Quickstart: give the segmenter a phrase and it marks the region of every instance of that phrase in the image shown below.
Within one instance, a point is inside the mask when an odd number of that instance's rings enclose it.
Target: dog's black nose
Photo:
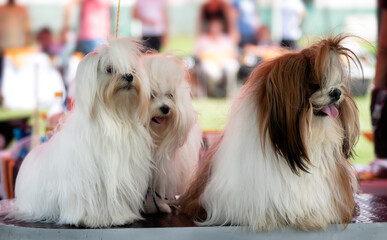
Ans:
[[[170,109],[168,106],[164,105],[160,107],[160,111],[164,114],[168,114]]]
[[[133,81],[133,75],[131,74],[124,74],[123,73],[122,78],[129,83],[132,83]]]
[[[336,88],[337,89],[333,89],[329,94],[329,95],[332,99],[336,100],[340,99],[341,95],[342,94],[340,90]]]

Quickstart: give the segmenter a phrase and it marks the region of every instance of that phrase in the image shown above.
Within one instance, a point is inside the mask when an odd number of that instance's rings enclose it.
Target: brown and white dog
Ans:
[[[359,128],[357,109],[349,89],[349,69],[345,66],[350,60],[359,62],[353,52],[341,45],[344,35],[323,40],[297,53],[289,53],[262,64],[256,68],[232,106],[229,120],[219,140],[214,146],[197,172],[196,179],[179,201],[184,212],[197,217],[205,217],[204,225],[246,225],[256,231],[277,229],[289,225],[303,230],[324,229],[331,223],[349,223],[356,211],[354,196],[357,190],[357,181],[349,161],[354,146],[358,140]]]

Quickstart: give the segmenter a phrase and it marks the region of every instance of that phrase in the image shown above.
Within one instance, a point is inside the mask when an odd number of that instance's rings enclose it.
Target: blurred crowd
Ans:
[[[93,50],[97,45],[104,42],[115,29],[111,29],[111,16],[110,8],[112,4],[110,0],[70,0],[65,6],[62,30],[55,35],[47,26],[32,35],[27,7],[17,4],[17,0],[8,0],[6,4],[0,7],[0,102],[2,106],[9,108],[32,108],[39,105],[47,108],[54,99],[54,92],[63,92],[64,96],[71,95],[71,83],[75,75],[76,67],[82,57]],[[284,0],[282,12],[283,16],[283,37],[281,43],[274,43],[271,39],[270,29],[260,23],[259,8],[256,0],[235,0],[231,1],[215,0],[207,0],[199,9],[193,56],[189,56],[194,63],[191,82],[196,96],[223,97],[234,95],[238,86],[245,78],[251,69],[262,59],[277,55],[281,50],[280,45],[292,49],[297,48],[296,42],[301,36],[300,26],[306,11],[301,0]],[[137,0],[132,9],[132,18],[141,22],[142,39],[148,49],[161,50],[168,44],[169,28],[168,13],[167,0]],[[78,30],[76,34],[72,32],[70,26],[76,7],[80,8],[79,15]],[[20,90],[20,86],[25,86],[26,90]]]
[[[276,56],[282,51],[279,44],[273,42],[271,39],[270,29],[266,26],[261,24],[259,14],[257,1],[253,0],[234,0],[231,3],[219,0],[210,0],[203,4],[199,12],[197,36],[194,53],[199,65],[198,73],[199,85],[202,89],[198,91],[199,95],[212,96],[216,97],[233,96],[238,88],[238,79],[242,83],[253,67],[257,65],[260,60]],[[284,0],[282,12],[282,17],[284,26],[282,36],[281,47],[293,49],[297,48],[296,42],[301,36],[301,24],[302,20],[305,15],[305,8],[301,0]]]

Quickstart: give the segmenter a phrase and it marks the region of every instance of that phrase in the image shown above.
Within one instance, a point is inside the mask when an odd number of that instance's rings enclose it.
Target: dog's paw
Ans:
[[[169,213],[167,214],[171,213],[171,209],[169,205],[163,200],[159,199],[161,200],[157,203],[159,208],[159,211],[165,213]]]
[[[149,190],[144,200],[144,213],[147,214],[152,214],[161,212],[162,213],[171,213],[171,209],[167,202],[167,200],[162,199],[158,194],[151,190]]]

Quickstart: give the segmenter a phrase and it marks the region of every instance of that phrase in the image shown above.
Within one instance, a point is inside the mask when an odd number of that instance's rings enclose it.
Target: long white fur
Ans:
[[[305,137],[307,151],[310,158],[310,174],[303,172],[298,176],[291,171],[285,160],[280,158],[274,151],[268,139],[266,139],[265,149],[262,149],[262,134],[257,126],[259,121],[256,99],[256,92],[247,90],[237,97],[231,109],[230,116],[218,149],[212,159],[212,175],[199,201],[207,213],[207,218],[201,225],[218,225],[227,224],[248,226],[255,230],[271,230],[290,225],[296,226],[305,220],[320,227],[327,227],[319,224],[341,222],[340,218],[332,207],[332,199],[340,199],[340,193],[333,190],[335,183],[332,176],[337,176],[336,169],[338,156],[340,156],[344,133],[338,119],[332,119],[328,117],[314,117],[311,110],[307,118],[312,118],[310,128]],[[340,86],[341,72],[337,67],[333,66],[337,61],[328,58],[330,69],[326,74],[330,82],[327,87]],[[355,176],[352,172],[350,181],[355,192],[358,187]],[[329,101],[324,94],[315,97],[315,101]]]
[[[149,103],[139,99],[139,105],[126,101],[113,106],[105,104],[103,98],[103,89],[109,82],[96,70],[110,64],[119,74],[130,73],[135,74],[134,84],[141,85],[141,91],[138,95],[139,98],[149,97],[149,82],[145,75],[141,75],[141,71],[138,67],[139,52],[137,43],[124,38],[113,41],[94,52],[87,55],[82,61],[78,69],[76,79],[76,102],[75,107],[57,133],[46,143],[41,145],[28,154],[22,165],[16,181],[16,209],[12,216],[22,220],[35,221],[47,221],[64,224],[84,225],[88,227],[104,227],[129,223],[141,218],[140,212],[144,196],[150,180],[152,161],[150,153],[151,143],[151,138],[145,126],[148,124],[148,116],[140,113],[140,106]],[[130,107],[134,108],[134,112],[129,112]]]
[[[154,96],[150,104],[150,115],[158,114],[159,107],[166,103],[170,108],[171,118],[164,123],[160,127],[169,129],[161,142],[155,143],[152,156],[155,163],[155,169],[152,178],[152,190],[157,192],[161,198],[156,199],[161,212],[169,212],[172,210],[164,203],[175,199],[176,195],[182,194],[188,186],[195,168],[199,160],[199,155],[202,139],[201,130],[197,120],[197,113],[192,104],[189,85],[185,81],[185,70],[183,66],[176,57],[170,54],[164,54],[162,55],[151,55],[142,57],[143,63],[149,76],[151,86],[151,90]],[[148,201],[145,205],[145,212],[150,213],[156,212],[152,201]],[[172,99],[168,98],[169,92],[173,95]],[[157,133],[153,132],[153,136],[158,139]],[[169,201],[164,201],[166,197]]]

